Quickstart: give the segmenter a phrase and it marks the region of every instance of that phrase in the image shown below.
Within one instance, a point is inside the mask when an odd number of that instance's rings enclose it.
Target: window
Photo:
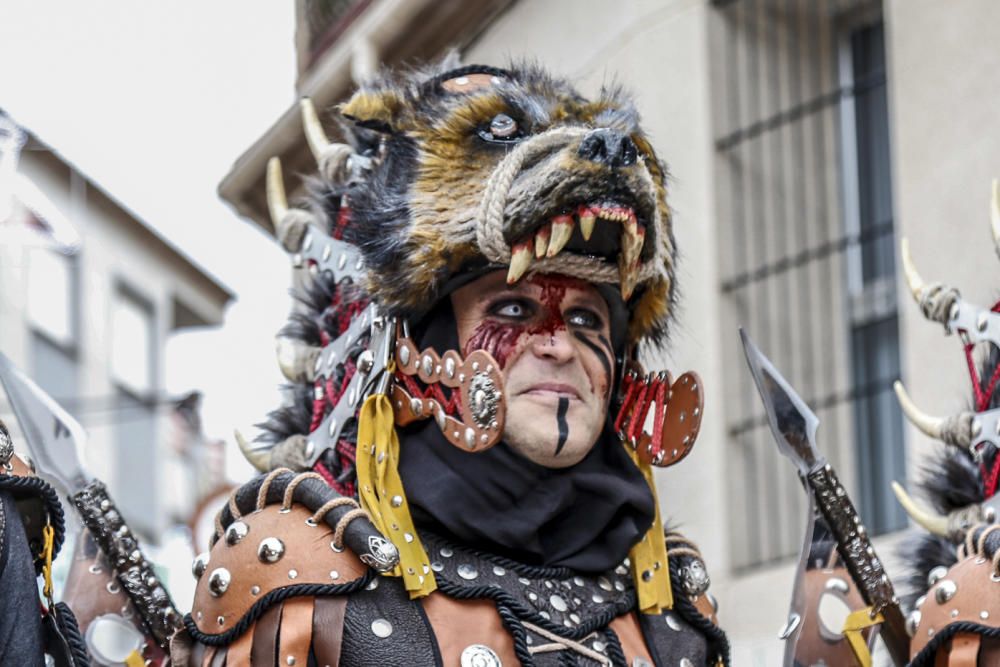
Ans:
[[[111,362],[113,378],[119,386],[137,396],[141,397],[152,395],[154,388],[154,331],[152,307],[134,292],[126,287],[120,287],[113,305]]]
[[[75,257],[47,248],[34,247],[27,250],[27,304],[28,316],[33,328],[47,337],[56,345],[69,349],[75,347],[76,328],[77,276]]]
[[[730,332],[742,325],[821,419],[817,446],[836,469],[874,533],[900,526],[887,480],[902,476],[902,423],[889,386],[899,370],[894,274],[895,241],[893,236],[884,53],[878,3],[861,0],[832,0],[790,3],[773,0],[736,0],[714,3],[711,30],[715,102],[717,202],[723,325]],[[800,548],[807,504],[794,468],[777,450],[736,335],[723,348],[730,379],[725,388],[730,533],[734,568],[746,569],[795,554]]]

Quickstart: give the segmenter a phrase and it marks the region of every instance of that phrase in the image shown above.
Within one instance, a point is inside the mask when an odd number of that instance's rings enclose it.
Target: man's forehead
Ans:
[[[600,291],[592,284],[578,278],[556,274],[532,274],[512,285],[506,283],[506,271],[499,270],[490,273],[471,283],[482,298],[486,298],[501,293],[516,293],[539,298],[545,292],[561,296],[570,294],[581,296],[586,295],[603,301]]]

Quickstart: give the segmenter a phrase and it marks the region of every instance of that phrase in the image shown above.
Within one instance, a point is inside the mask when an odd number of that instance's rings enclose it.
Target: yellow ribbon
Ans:
[[[132,651],[125,659],[124,664],[128,667],[142,667],[146,664],[145,660],[142,656],[139,651]]]
[[[633,568],[633,574],[638,597],[638,604],[641,611],[648,614],[659,614],[666,609],[673,609],[673,600],[668,559],[655,484],[651,464],[641,461],[635,450],[627,445],[623,445],[633,461],[642,472],[653,496],[655,512],[653,523],[640,542],[633,546],[629,553]]]
[[[850,646],[860,667],[872,667],[872,658],[867,644],[862,633],[864,629],[883,622],[883,617],[881,613],[872,615],[872,607],[868,606],[853,612],[845,619],[844,627],[842,631]]]
[[[43,543],[42,556],[44,560],[43,571],[44,583],[43,592],[51,608],[53,591],[52,578],[52,565],[54,546],[54,529],[50,524],[46,524],[43,528]]]
[[[357,474],[361,504],[369,513],[376,528],[398,548],[401,563],[392,571],[392,576],[401,576],[411,599],[427,596],[436,589],[436,581],[429,565],[429,559],[414,527],[398,470],[399,454],[399,442],[394,423],[394,415],[390,400],[385,394],[373,394],[365,400],[358,418]]]

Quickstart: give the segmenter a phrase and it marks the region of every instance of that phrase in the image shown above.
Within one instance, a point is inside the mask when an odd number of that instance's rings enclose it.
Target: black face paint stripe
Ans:
[[[557,418],[558,440],[555,455],[558,455],[566,443],[568,436],[568,424],[566,418],[567,410],[568,412],[569,397],[560,397],[558,401],[556,420]]]
[[[610,341],[602,334],[597,334],[598,339],[605,347],[610,358],[614,358],[615,356],[614,349]]]
[[[612,371],[610,357],[604,350],[588,338],[581,331],[574,331],[573,334],[577,339],[593,351],[603,366],[606,374],[611,382]],[[605,337],[598,335],[602,342],[606,342]]]

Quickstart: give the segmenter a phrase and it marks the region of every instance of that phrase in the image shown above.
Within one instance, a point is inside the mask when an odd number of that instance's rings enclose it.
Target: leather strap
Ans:
[[[981,640],[981,636],[974,633],[958,633],[951,640],[948,652],[947,667],[977,667]]]
[[[280,665],[295,665],[301,667],[305,667],[308,663],[312,634],[314,598],[310,597],[297,597],[284,602],[280,628],[278,655]]]
[[[647,647],[635,612],[631,612],[614,619],[609,625],[619,639],[627,664],[632,665],[639,657],[651,664],[655,664]]]
[[[240,665],[250,665],[251,654],[253,643],[253,637],[255,633],[255,625],[253,625],[238,638],[229,645],[227,653],[227,665],[233,666]]]
[[[278,604],[268,609],[257,621],[254,629],[251,656],[251,667],[273,667],[276,663],[277,636],[282,614],[283,604]]]
[[[204,653],[201,663],[201,667],[212,667],[214,660],[215,655],[217,651],[217,647],[207,647]]]
[[[502,624],[494,603],[488,600],[455,600],[437,591],[422,599],[423,607],[438,644],[443,664],[447,667],[461,665],[461,657],[464,650],[471,645],[480,644],[488,647],[496,653],[503,665],[520,665],[514,651],[513,640]]]
[[[347,602],[347,597],[320,597],[315,599],[315,606],[313,614],[313,648],[318,667],[338,667],[340,659],[344,624]]]

